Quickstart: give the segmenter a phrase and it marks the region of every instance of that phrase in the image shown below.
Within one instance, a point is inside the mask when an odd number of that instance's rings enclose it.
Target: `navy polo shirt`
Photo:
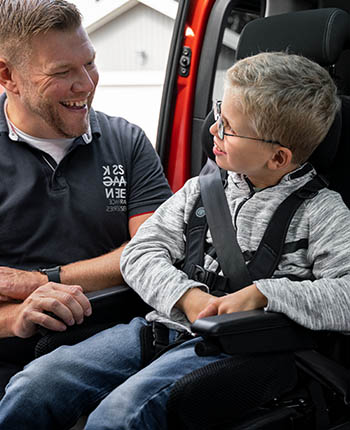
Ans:
[[[77,138],[68,152],[58,165],[48,154],[37,149],[24,142],[11,140],[4,112],[5,93],[0,98],[0,265],[26,269],[35,269],[39,267],[50,267],[99,256],[117,248],[130,238],[128,230],[128,221],[130,217],[153,211],[172,194],[164,176],[158,155],[141,129],[121,118],[113,117],[91,110],[90,121],[92,140],[88,143],[81,137]]]

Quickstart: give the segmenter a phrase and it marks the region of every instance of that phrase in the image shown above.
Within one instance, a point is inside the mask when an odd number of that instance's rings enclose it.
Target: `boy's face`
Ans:
[[[278,146],[260,141],[234,136],[230,136],[224,135],[224,139],[220,139],[218,132],[218,121],[211,126],[210,131],[214,138],[214,146],[213,150],[218,166],[226,170],[233,171],[237,173],[244,174],[249,178],[256,187],[265,186],[266,178],[270,172],[267,163],[274,155]],[[221,114],[225,132],[234,135],[245,136],[255,138],[260,138],[254,132],[250,126],[248,120],[233,101],[233,97],[232,93],[226,91],[221,106]]]

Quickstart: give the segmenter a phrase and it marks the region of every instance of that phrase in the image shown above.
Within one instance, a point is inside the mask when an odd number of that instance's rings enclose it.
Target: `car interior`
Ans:
[[[219,366],[207,366],[184,377],[175,384],[168,403],[169,430],[181,429],[196,430],[202,429],[239,430],[251,429],[340,430],[350,429],[350,338],[348,333],[322,332],[313,332],[298,325],[281,314],[256,310],[206,318],[196,321],[192,326],[192,330],[203,337],[203,341],[198,349],[197,354],[212,354],[221,350],[233,356],[237,354],[264,354],[268,352],[293,351],[298,368],[299,382],[296,388],[282,396],[266,403],[260,398],[252,395],[249,415],[237,420],[231,416],[232,404],[239,402],[232,388],[235,381],[230,377],[232,358],[222,361]],[[350,130],[350,14],[336,1],[319,3],[320,8],[279,13],[260,18],[255,17],[245,25],[241,33],[235,56],[230,62],[264,51],[286,51],[303,55],[315,61],[327,69],[337,84],[342,102],[341,110],[325,139],[312,156],[311,160],[318,172],[327,178],[330,188],[339,192],[350,208],[350,193],[347,185]],[[35,358],[45,354],[63,344],[73,344],[116,323],[129,321],[133,316],[145,314],[150,308],[128,287],[124,285],[89,294],[94,314],[79,327],[71,327],[66,333],[55,333],[44,330],[31,341],[31,346],[35,344]],[[200,137],[192,147],[192,153],[203,154],[199,158],[192,155],[191,176],[199,172],[207,157],[212,158],[212,140],[209,133],[209,126],[214,122],[211,107],[198,96],[194,110],[201,109],[201,116],[194,115],[193,133]],[[27,342],[22,354],[19,346],[17,358],[9,357],[16,369],[34,357],[27,354],[28,348]],[[202,82],[200,88],[206,87],[204,97],[214,87],[214,79],[211,75],[209,82]],[[166,156],[165,150],[160,147],[161,158]],[[83,429],[83,422],[73,428]],[[209,54],[218,58],[217,50]],[[205,68],[205,62],[199,66]]]

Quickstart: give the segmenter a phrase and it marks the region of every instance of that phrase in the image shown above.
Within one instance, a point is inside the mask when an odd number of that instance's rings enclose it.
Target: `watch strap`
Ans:
[[[61,266],[57,266],[52,268],[39,269],[39,272],[46,274],[48,277],[48,281],[51,282],[61,283],[60,274]]]

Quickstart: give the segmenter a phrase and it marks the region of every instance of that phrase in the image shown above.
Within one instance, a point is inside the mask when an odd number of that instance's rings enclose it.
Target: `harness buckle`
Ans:
[[[193,270],[191,278],[194,280],[207,284],[208,280],[208,272],[202,267],[198,265],[193,265]]]

